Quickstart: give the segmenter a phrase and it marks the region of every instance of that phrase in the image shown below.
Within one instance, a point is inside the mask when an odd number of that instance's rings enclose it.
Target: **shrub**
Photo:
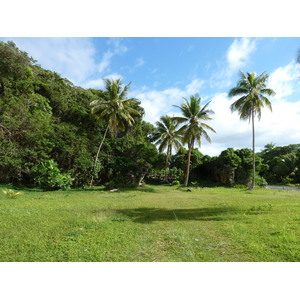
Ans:
[[[48,190],[66,189],[70,188],[71,184],[74,179],[72,178],[71,178],[70,174],[62,174],[56,162],[52,160],[48,160],[39,164],[36,171],[37,175],[35,177],[35,182],[43,188],[43,189]]]
[[[178,180],[176,180],[172,182],[172,185],[180,185],[180,181]]]
[[[256,185],[260,187],[266,187],[268,184],[264,177],[257,175],[256,174],[255,181]]]
[[[247,188],[247,186],[242,184],[237,184],[232,187],[239,189],[243,189]]]
[[[293,182],[293,178],[291,178],[287,176],[283,178],[282,183],[285,185],[292,184]]]
[[[16,192],[11,189],[4,189],[2,190],[5,195],[10,198],[12,198],[23,195],[23,193],[21,192]]]

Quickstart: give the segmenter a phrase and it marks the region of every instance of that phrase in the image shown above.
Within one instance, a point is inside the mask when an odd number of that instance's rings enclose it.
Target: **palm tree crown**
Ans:
[[[206,107],[211,103],[209,102],[201,108],[201,98],[197,95],[190,96],[189,102],[186,98],[182,98],[185,100],[185,103],[179,106],[175,105],[174,106],[179,108],[182,112],[182,116],[173,118],[180,124],[184,124],[179,130],[183,135],[182,139],[183,143],[193,147],[195,140],[201,147],[201,137],[203,136],[207,141],[212,142],[206,130],[211,130],[209,131],[215,132],[215,130],[211,127],[202,121],[207,121],[213,119],[209,116],[215,113]]]
[[[104,120],[106,121],[108,126],[114,130],[114,134],[116,135],[118,129],[124,131],[127,125],[131,126],[134,124],[134,120],[133,116],[140,116],[141,114],[137,108],[139,101],[133,98],[129,99],[125,98],[127,94],[130,87],[130,82],[128,85],[122,86],[122,79],[112,80],[108,79],[104,79],[107,93],[108,97],[107,96],[108,100],[103,99],[91,101],[92,113],[97,114]]]
[[[173,147],[177,150],[182,146],[181,141],[181,137],[179,133],[178,132],[178,123],[171,117],[166,115],[161,117],[159,121],[156,122],[156,126],[157,132],[154,137],[156,141],[155,145],[159,146],[158,150],[163,153],[167,148],[167,150],[171,156],[172,148]]]
[[[231,105],[231,111],[238,111],[239,115],[242,120],[248,119],[251,120],[252,114],[254,118],[256,115],[260,121],[261,115],[261,108],[266,106],[272,111],[271,103],[266,96],[272,96],[276,94],[273,90],[266,87],[266,83],[269,77],[269,75],[264,72],[258,76],[254,73],[247,73],[247,76],[241,71],[241,77],[236,87],[232,88],[229,92],[229,97],[238,96],[242,96]]]

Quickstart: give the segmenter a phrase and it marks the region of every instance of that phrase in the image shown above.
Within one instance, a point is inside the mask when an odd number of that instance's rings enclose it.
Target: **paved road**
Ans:
[[[267,187],[271,189],[278,189],[289,190],[293,190],[300,191],[300,188],[295,187],[283,186],[276,186],[268,185]]]

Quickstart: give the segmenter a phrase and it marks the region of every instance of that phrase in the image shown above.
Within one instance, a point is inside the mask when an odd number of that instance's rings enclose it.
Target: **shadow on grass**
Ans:
[[[109,192],[110,190],[111,189],[107,189],[103,186],[97,186],[93,187],[81,188],[80,187],[63,190],[50,190],[52,189],[47,190],[37,187],[33,187],[17,186],[9,184],[5,185],[0,185],[0,190],[3,189],[10,189],[19,191],[34,192],[53,192],[57,191],[72,192]],[[149,187],[134,187],[132,188],[120,188],[117,192],[116,190],[117,193],[124,192],[134,192],[138,191],[139,192],[154,193],[158,192],[155,188]]]
[[[131,188],[122,188],[118,191],[121,192],[137,192],[135,191],[142,192],[151,193],[155,193],[159,192],[154,188],[150,187],[135,187]]]
[[[77,187],[65,190],[62,191],[73,192],[101,192],[106,191],[104,187],[105,186],[97,186],[93,187],[86,187],[88,188]]]
[[[208,221],[220,221],[232,219],[234,214],[235,215],[242,212],[242,211],[234,207],[216,207],[218,208],[212,207],[214,208],[206,208],[184,209],[175,209],[175,210],[155,208],[147,208],[127,209],[117,210],[116,212],[120,214],[124,215],[130,218],[133,222],[144,223],[150,223],[156,221],[178,221],[185,220]]]

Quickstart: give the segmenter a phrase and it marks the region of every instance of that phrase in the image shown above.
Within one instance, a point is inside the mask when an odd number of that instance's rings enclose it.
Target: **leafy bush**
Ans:
[[[184,177],[185,175],[183,170],[179,168],[174,167],[170,170],[171,172],[171,174],[175,181],[180,181],[184,180]]]
[[[294,180],[294,179],[287,176],[282,179],[282,183],[285,185],[292,184]]]
[[[180,181],[178,180],[176,180],[172,182],[172,185],[180,185]]]
[[[237,184],[232,187],[239,189],[243,189],[247,188],[247,186],[242,184]]]
[[[290,183],[285,185],[292,187],[300,188],[300,184],[292,184]]]
[[[68,189],[71,185],[73,180],[75,180],[68,174],[62,174],[56,162],[52,160],[48,160],[48,161],[43,162],[38,165],[35,180],[36,183],[46,190]]]
[[[268,183],[262,176],[256,175],[255,180],[255,184],[260,187],[265,187],[269,184]]]

